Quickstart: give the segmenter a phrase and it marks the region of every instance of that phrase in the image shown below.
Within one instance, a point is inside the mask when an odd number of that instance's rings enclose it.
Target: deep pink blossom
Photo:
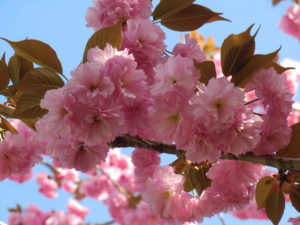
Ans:
[[[300,217],[296,218],[291,218],[287,221],[293,224],[294,225],[300,225]]]

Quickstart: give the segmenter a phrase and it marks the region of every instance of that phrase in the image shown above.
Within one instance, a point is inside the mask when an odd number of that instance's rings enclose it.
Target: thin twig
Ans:
[[[217,214],[218,217],[222,224],[222,225],[226,225],[226,222],[222,213]]]
[[[97,223],[94,225],[110,225],[115,223],[113,220],[108,222],[102,223]]]
[[[252,100],[244,104],[244,105],[248,105],[253,103],[259,100],[258,98],[253,100]]]

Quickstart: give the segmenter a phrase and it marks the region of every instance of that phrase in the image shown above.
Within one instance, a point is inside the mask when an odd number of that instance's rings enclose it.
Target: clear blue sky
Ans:
[[[85,23],[85,11],[91,4],[91,0],[0,0],[0,37],[4,37],[10,40],[17,41],[27,38],[41,40],[51,45],[56,50],[61,61],[66,75],[77,66],[81,59],[86,42],[93,32],[92,28],[86,28]],[[261,25],[260,31],[257,37],[257,51],[260,53],[268,53],[282,46],[280,54],[281,59],[289,57],[300,61],[300,44],[293,38],[282,33],[278,28],[279,19],[284,14],[286,7],[291,3],[288,1],[275,7],[271,7],[271,0],[216,0],[202,1],[198,0],[197,3],[202,4],[217,12],[223,12],[225,17],[231,20],[233,23],[223,22],[217,22],[206,25],[199,30],[206,36],[213,35],[219,46],[230,33],[239,33],[243,31],[252,24],[255,23],[255,28]],[[8,181],[0,182],[0,221],[7,221],[7,207],[14,207],[16,203],[26,206],[31,203],[40,205],[43,210],[55,209],[64,210],[67,200],[69,196],[62,193],[59,199],[51,200],[46,199],[37,193],[37,188],[32,180],[24,185],[18,185]],[[85,205],[91,206],[91,213],[86,222],[104,222],[110,220],[107,209],[97,202],[93,201],[83,201]],[[168,48],[170,49],[178,42],[180,33],[170,31],[166,30]],[[281,224],[288,224],[287,221],[290,216],[300,216],[296,211],[289,206],[286,210],[285,215],[282,220]],[[11,57],[12,52],[9,46],[4,42],[0,42],[0,55],[5,51]],[[271,222],[250,220],[242,223],[248,225],[272,224]],[[242,222],[234,219],[232,217],[225,215],[225,219],[228,225],[239,224]],[[204,224],[221,224],[218,218],[204,220]],[[34,171],[45,170],[40,165]]]

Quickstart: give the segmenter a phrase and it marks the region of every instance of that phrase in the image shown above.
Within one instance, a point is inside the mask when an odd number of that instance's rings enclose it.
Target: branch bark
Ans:
[[[165,144],[160,142],[149,140],[143,139],[137,136],[125,135],[123,136],[117,137],[114,141],[110,143],[110,147],[134,147],[147,149],[155,151],[161,153],[171,154],[176,155],[180,157],[185,155],[185,150],[177,149],[175,144]],[[222,154],[221,159],[234,160],[238,161],[242,161],[259,164],[276,168],[283,171],[290,170],[300,170],[300,159],[278,157],[270,155],[260,156],[256,156],[251,153],[247,153],[247,154],[236,156],[232,154]]]

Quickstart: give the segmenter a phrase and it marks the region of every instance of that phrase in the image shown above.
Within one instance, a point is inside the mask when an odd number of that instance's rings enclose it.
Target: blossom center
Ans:
[[[179,122],[179,114],[177,113],[171,113],[168,117],[168,121],[171,123],[176,124]]]
[[[172,195],[172,191],[171,190],[167,190],[162,193],[162,197],[166,200],[170,198]]]

